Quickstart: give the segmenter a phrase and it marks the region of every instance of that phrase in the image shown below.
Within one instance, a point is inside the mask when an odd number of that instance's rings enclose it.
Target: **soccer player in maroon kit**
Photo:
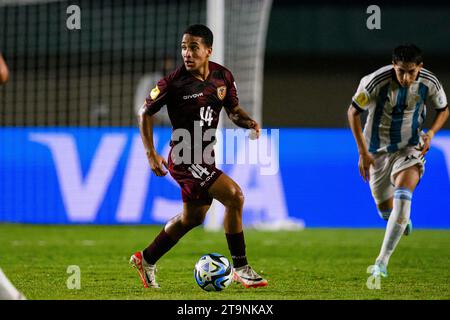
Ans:
[[[140,133],[152,171],[159,177],[167,174],[166,168],[182,188],[183,211],[168,221],[162,230],[147,248],[132,255],[130,259],[131,265],[136,268],[145,287],[160,288],[155,278],[156,262],[177,243],[177,241],[193,228],[202,224],[213,199],[220,201],[225,207],[224,227],[226,238],[233,262],[234,280],[243,284],[246,288],[266,286],[267,282],[250,267],[247,261],[242,223],[242,213],[244,197],[240,188],[230,177],[215,167],[213,156],[206,159],[202,156],[206,146],[202,140],[200,150],[202,155],[199,162],[195,149],[194,132],[199,130],[202,134],[208,130],[217,128],[220,112],[223,106],[231,120],[239,127],[255,130],[258,137],[260,132],[260,126],[239,105],[236,87],[233,76],[230,71],[218,64],[208,61],[212,53],[213,34],[205,25],[192,25],[185,30],[182,39],[181,47],[184,64],[167,76],[159,81],[143,105],[139,118]],[[165,104],[173,127],[171,147],[167,163],[164,157],[156,153],[153,142],[153,115],[161,109]],[[174,137],[177,132],[189,132],[192,141],[179,141]],[[187,158],[191,161],[180,161]]]

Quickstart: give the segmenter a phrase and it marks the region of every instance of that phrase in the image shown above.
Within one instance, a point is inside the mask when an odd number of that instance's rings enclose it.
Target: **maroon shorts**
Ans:
[[[177,182],[180,186],[182,191],[182,198],[183,202],[190,202],[194,201],[211,205],[213,198],[209,195],[208,190],[211,186],[223,172],[219,169],[215,167],[215,164],[179,164],[175,165],[172,160],[171,153],[169,152],[168,162],[169,168],[169,172],[171,175]]]

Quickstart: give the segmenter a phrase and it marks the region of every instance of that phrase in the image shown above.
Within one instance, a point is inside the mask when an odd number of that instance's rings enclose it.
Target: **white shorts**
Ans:
[[[420,175],[421,179],[425,170],[425,160],[416,146],[408,146],[393,153],[384,152],[373,155],[375,164],[370,169],[370,186],[373,197],[377,205],[393,197],[395,185],[394,184],[394,179],[399,172],[416,165],[419,167]]]

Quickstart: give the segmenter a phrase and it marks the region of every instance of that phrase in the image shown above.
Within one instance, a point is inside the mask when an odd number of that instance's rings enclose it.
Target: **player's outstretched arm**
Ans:
[[[370,165],[374,165],[374,160],[372,156],[369,152],[363,135],[361,122],[360,115],[360,111],[351,105],[350,106],[347,113],[349,125],[350,125],[353,135],[357,144],[359,156],[359,161],[358,165],[360,174],[364,181],[369,181],[370,177],[369,168],[370,170]]]
[[[227,109],[227,113],[229,118],[233,123],[239,127],[249,129],[254,129],[256,133],[257,138],[259,138],[260,134],[260,125],[247,114],[240,106],[236,106],[236,107],[229,111]]]
[[[0,85],[6,83],[9,77],[9,73],[7,65],[2,55],[0,53]]]
[[[424,144],[422,148],[422,155],[425,155],[428,151],[430,147],[431,141],[436,133],[440,130],[449,117],[449,113],[448,106],[447,106],[441,111],[437,112],[437,113],[433,121],[433,123],[431,129],[427,131],[427,133],[423,136]]]
[[[144,112],[144,108],[142,108],[138,118],[139,120],[139,127],[141,136],[149,163],[152,170],[157,176],[166,176],[167,172],[164,167],[168,168],[168,164],[164,158],[156,152],[154,145],[153,134],[153,115],[149,115]]]

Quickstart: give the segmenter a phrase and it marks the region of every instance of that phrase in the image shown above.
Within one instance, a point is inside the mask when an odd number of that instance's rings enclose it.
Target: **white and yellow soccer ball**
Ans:
[[[228,287],[232,283],[233,279],[233,269],[228,259],[224,256],[220,254],[216,253],[210,253],[202,256],[198,261],[195,266],[194,271],[194,276],[197,283],[203,290],[208,291],[221,291]]]

